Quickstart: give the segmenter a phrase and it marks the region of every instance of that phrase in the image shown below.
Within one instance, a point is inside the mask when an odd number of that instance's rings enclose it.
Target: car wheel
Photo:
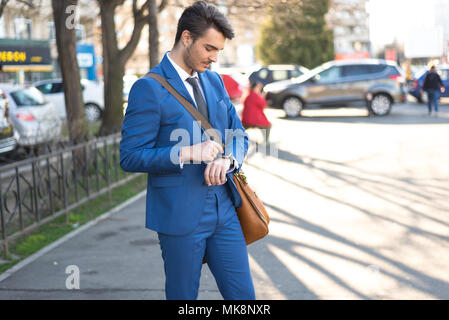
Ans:
[[[89,122],[93,122],[98,121],[101,117],[101,111],[99,107],[95,104],[91,103],[89,103],[85,105],[85,110],[86,120]]]
[[[392,105],[392,101],[390,97],[388,95],[380,93],[381,94],[376,94],[373,98],[369,106],[370,112],[371,112],[375,115],[380,116],[388,115],[391,110]]]
[[[285,99],[282,105],[287,117],[295,117],[299,116],[303,108],[303,103],[299,98],[295,97],[287,97],[289,98]]]

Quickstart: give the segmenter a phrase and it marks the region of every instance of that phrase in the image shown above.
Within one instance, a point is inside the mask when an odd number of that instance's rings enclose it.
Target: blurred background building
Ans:
[[[0,20],[0,62],[3,66],[4,73],[0,75],[0,82],[28,83],[44,79],[60,77],[55,37],[55,31],[52,13],[51,0],[43,0],[32,6],[27,5],[17,6],[10,5],[6,7]],[[92,4],[86,0],[82,0],[79,5],[81,14],[75,21],[75,26],[77,41],[77,55],[82,77],[91,80],[97,80],[97,72],[96,67],[98,54],[95,50],[101,49],[101,39],[95,31],[99,26],[98,10],[92,10]]]
[[[427,65],[431,60],[441,63],[448,63],[449,46],[449,0],[429,0],[426,4],[401,0],[331,0],[330,9],[326,17],[328,27],[333,31],[335,59],[370,57],[384,58],[402,63],[407,60],[409,64]],[[8,5],[0,19],[0,62],[4,67],[4,73],[0,75],[0,81],[31,82],[38,80],[60,76],[56,50],[55,33],[52,16],[51,0],[36,1],[38,6],[34,7],[25,5]],[[229,18],[234,27],[237,36],[232,41],[228,41],[224,51],[219,55],[219,62],[215,67],[253,67],[258,64],[255,50],[259,37],[260,27],[265,18],[265,8],[255,1],[231,2],[227,7],[222,0],[218,6]],[[94,80],[102,80],[102,57],[101,24],[97,2],[93,0],[79,0],[79,16],[76,25],[78,60],[83,78]],[[166,8],[158,15],[159,33],[159,59],[172,48],[176,32],[177,22],[185,7],[191,4],[194,0],[170,0]],[[138,46],[125,68],[127,74],[144,75],[149,69],[149,28],[145,25]],[[133,26],[132,1],[126,1],[115,13],[118,47],[123,47],[131,37]],[[373,37],[373,31],[377,32],[378,37]]]
[[[219,57],[219,61],[216,67],[247,67],[256,64],[255,49],[258,37],[259,26],[264,16],[264,8],[258,8],[248,5],[241,4],[236,6],[228,7],[224,5],[219,6],[220,10],[226,14],[231,22],[237,36],[230,41],[227,41],[225,48]],[[158,15],[159,23],[159,55],[161,60],[166,52],[171,50],[173,46],[177,28],[177,22],[181,15],[185,7],[189,5],[193,1],[171,1],[165,9]],[[126,72],[130,74],[135,74],[142,75],[149,71],[149,60],[148,56],[149,44],[149,31],[148,26],[145,26],[138,46],[132,57],[128,62],[126,66]],[[132,20],[131,7],[124,8],[116,14],[117,29],[120,30],[117,34],[119,40],[127,41],[133,31],[126,22]],[[123,28],[119,27],[123,24]]]
[[[372,56],[370,40],[369,25],[369,16],[366,9],[366,0],[331,0],[331,5],[327,17],[328,27],[333,30],[335,58],[337,59],[358,58],[364,58]]]

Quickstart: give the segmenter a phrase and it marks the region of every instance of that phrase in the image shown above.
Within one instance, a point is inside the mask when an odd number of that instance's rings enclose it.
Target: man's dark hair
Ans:
[[[261,84],[262,86],[262,82],[258,81],[250,81],[250,85],[249,86],[251,91],[255,89],[257,85]]]
[[[178,22],[177,33],[175,39],[175,45],[178,43],[184,30],[188,30],[191,34],[194,41],[203,35],[210,27],[214,27],[218,31],[222,33],[225,38],[230,39],[234,38],[234,31],[232,26],[226,16],[217,9],[214,5],[206,3],[205,1],[198,1],[185,9]]]

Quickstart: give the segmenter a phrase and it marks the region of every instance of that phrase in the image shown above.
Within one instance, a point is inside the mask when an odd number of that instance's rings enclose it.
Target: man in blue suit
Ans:
[[[158,232],[166,279],[165,286],[167,299],[197,299],[203,257],[204,256],[224,299],[256,299],[249,267],[246,244],[234,206],[240,206],[241,200],[232,178],[232,171],[240,169],[248,148],[248,138],[225,89],[222,79],[217,73],[208,70],[210,63],[216,62],[219,51],[223,50],[225,41],[234,37],[234,32],[227,18],[214,6],[200,0],[184,10],[179,20],[174,47],[151,72],[161,75],[186,99],[206,117],[223,141],[213,141],[182,105],[157,81],[148,77],[141,78],[133,86],[129,95],[128,105],[122,129],[122,139],[120,145],[120,164],[124,171],[148,173],[146,208],[146,227]]]

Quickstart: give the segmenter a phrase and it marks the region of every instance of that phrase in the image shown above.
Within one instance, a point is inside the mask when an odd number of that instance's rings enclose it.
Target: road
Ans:
[[[269,238],[250,249],[259,298],[300,299],[449,299],[449,105],[442,105],[438,118],[428,116],[426,106],[412,103],[395,105],[390,115],[385,117],[368,117],[364,109],[308,110],[303,112],[304,117],[290,120],[284,118],[283,111],[270,109],[265,112],[273,123],[271,140],[277,142],[278,157],[255,155],[251,157],[246,168],[251,185],[257,186],[257,193],[266,203],[272,218]],[[261,140],[262,136],[254,128],[251,139]]]
[[[444,105],[438,118],[428,116],[426,106],[410,103],[396,106],[388,117],[367,117],[365,109],[307,110],[301,118],[285,119],[281,110],[268,109],[266,113],[273,124],[271,139],[278,151],[267,155],[250,148],[250,156],[244,166],[249,182],[265,203],[271,217],[269,236],[249,246],[250,263],[258,299],[449,299],[449,110],[449,105]],[[0,283],[0,299],[164,299],[162,262],[156,234],[143,228],[145,203],[143,197],[42,255]],[[205,265],[200,286],[199,299],[221,299],[209,269]],[[80,290],[66,290],[67,265],[77,265],[80,270]],[[262,136],[256,128],[247,131],[253,140],[261,140]]]

